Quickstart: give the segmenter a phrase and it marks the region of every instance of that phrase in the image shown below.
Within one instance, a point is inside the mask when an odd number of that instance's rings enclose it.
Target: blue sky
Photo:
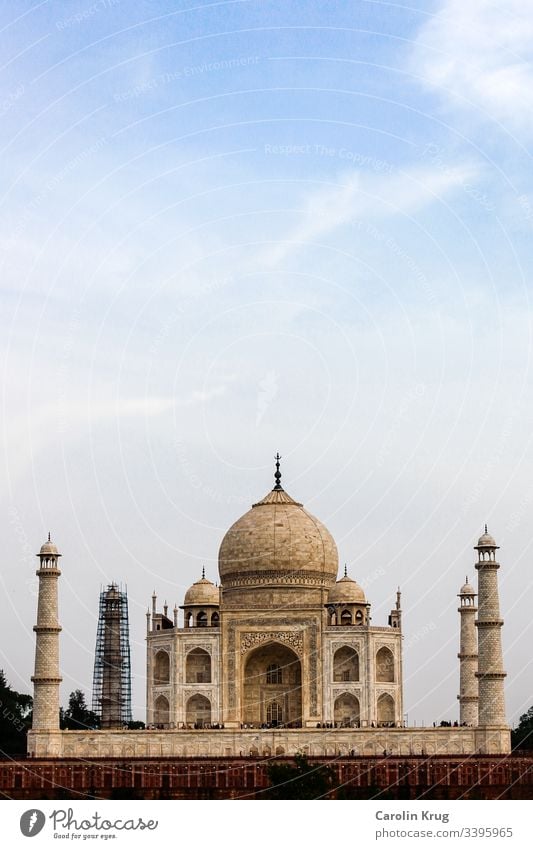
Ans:
[[[10,602],[1,627],[19,636],[0,661],[17,688],[30,688],[35,610],[33,556],[50,528],[64,554],[61,608],[65,695],[77,685],[90,692],[99,585],[113,579],[128,584],[133,637],[135,714],[144,715],[144,614],[153,589],[172,606],[204,566],[214,580],[218,547],[225,529],[271,486],[274,452],[282,452],[285,488],[327,524],[337,540],[341,560],[367,591],[376,624],[384,624],[399,582],[405,610],[405,703],[411,721],[454,719],[457,713],[458,591],[467,573],[474,579],[472,547],[486,520],[501,546],[501,582],[508,711],[513,721],[530,706],[532,448],[531,354],[532,168],[533,12],[520,0],[408,3],[128,3],[4,3],[0,23],[3,62],[0,98],[4,496],[7,561],[2,580]]]

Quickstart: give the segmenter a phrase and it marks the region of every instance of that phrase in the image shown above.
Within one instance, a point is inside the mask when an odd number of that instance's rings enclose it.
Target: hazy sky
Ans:
[[[466,575],[475,580],[473,547],[486,521],[501,547],[500,581],[508,715],[513,723],[533,702],[532,618],[533,400],[531,393],[533,226],[533,9],[521,0],[409,0],[409,4],[366,1],[96,2],[12,2],[2,3],[0,125],[3,400],[2,524],[4,537],[1,663],[12,685],[28,693],[33,666],[37,552],[49,529],[63,554],[60,603],[63,702],[75,686],[91,692],[99,590],[111,578],[128,586],[132,640],[134,716],[144,719],[145,613],[153,590],[172,607],[204,567],[216,581],[218,548],[224,531],[273,485],[273,454],[281,451],[284,487],[327,525],[337,541],[340,557],[372,601],[373,624],[385,624],[399,583],[404,611],[405,708],[411,724],[457,718],[459,616],[456,595]]]

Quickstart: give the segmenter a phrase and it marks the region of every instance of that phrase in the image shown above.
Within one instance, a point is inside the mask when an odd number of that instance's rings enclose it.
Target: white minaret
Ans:
[[[479,713],[478,722],[479,726],[506,726],[504,695],[504,677],[501,641],[501,628],[503,624],[500,614],[497,575],[499,564],[495,558],[496,550],[499,548],[485,526],[485,531],[475,547],[478,552],[478,561],[475,567],[478,572],[478,598],[479,610],[476,625],[478,629],[478,670],[476,674],[479,684]]]
[[[478,609],[475,603],[476,590],[466,581],[459,592],[460,606],[457,610],[460,614],[460,650],[458,656],[460,663],[460,682],[458,699],[460,704],[460,723],[469,726],[478,726],[478,680],[476,676],[478,669],[477,635],[475,623],[475,617]]]
[[[36,573],[39,579],[37,623],[34,627],[36,638],[35,669],[32,678],[34,685],[33,718],[32,729],[38,731],[59,730],[59,688],[62,680],[59,670],[59,635],[61,628],[58,622],[58,579],[61,574],[58,564],[59,553],[55,545],[51,542],[49,534],[39,553],[40,567]]]

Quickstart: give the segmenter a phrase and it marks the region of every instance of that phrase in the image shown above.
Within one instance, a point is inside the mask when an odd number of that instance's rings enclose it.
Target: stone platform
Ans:
[[[94,758],[169,757],[192,758],[202,757],[293,756],[298,753],[319,757],[356,756],[374,756],[447,755],[504,754],[510,752],[510,730],[505,725],[491,728],[473,727],[397,728],[269,729],[231,729],[103,731],[29,731],[28,736],[28,757],[51,758]]]

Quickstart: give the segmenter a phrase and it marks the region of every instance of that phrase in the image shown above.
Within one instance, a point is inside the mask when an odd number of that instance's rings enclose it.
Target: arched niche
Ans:
[[[347,646],[343,646],[335,652],[333,660],[333,680],[336,682],[354,682],[359,680],[359,657],[357,651],[351,647]]]
[[[336,724],[345,727],[351,727],[358,726],[360,721],[360,706],[359,701],[355,695],[348,693],[343,693],[336,698],[334,705],[334,719]]]
[[[377,703],[377,716],[378,724],[383,725],[390,725],[394,724],[395,716],[395,709],[394,700],[390,694],[383,694],[379,696]]]
[[[211,683],[211,658],[208,652],[200,648],[195,648],[188,653],[186,659],[186,683]]]
[[[201,694],[196,694],[189,698],[186,705],[186,723],[201,728],[211,724],[211,702],[207,697]]]
[[[387,647],[381,647],[376,655],[376,682],[394,682],[395,678],[394,661],[394,657],[392,651]]]
[[[170,682],[170,660],[168,652],[160,650],[155,654],[154,661],[154,668],[153,679],[155,685],[166,684]]]
[[[161,695],[156,698],[154,705],[154,724],[158,726],[167,726],[169,722],[170,707],[168,699],[165,696]]]

